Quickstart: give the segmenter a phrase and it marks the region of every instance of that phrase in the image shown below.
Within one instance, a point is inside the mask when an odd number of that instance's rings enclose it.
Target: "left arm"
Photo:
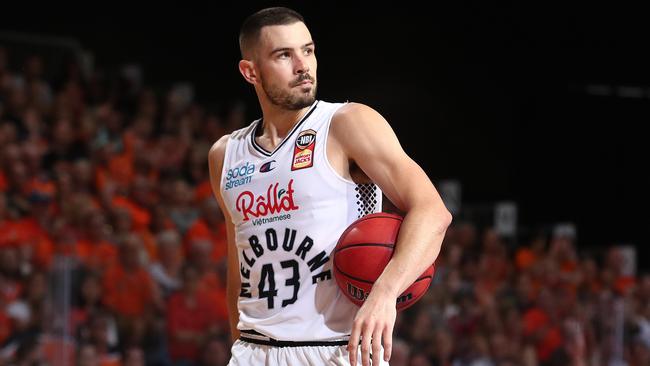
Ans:
[[[355,317],[349,345],[351,365],[356,365],[356,352],[359,341],[359,336],[363,336],[361,347],[363,366],[368,364],[370,350],[373,354],[373,364],[379,364],[380,343],[383,338],[384,346],[384,358],[387,362],[391,354],[392,332],[396,315],[396,300],[399,294],[408,288],[437,258],[447,228],[451,221],[451,216],[434,186],[423,170],[403,150],[391,127],[381,115],[369,107],[359,104],[348,104],[340,109],[333,118],[330,135],[348,158],[356,163],[372,181],[376,183],[395,206],[406,213],[395,248],[394,254],[381,275],[375,283],[369,295]],[[371,338],[377,340],[370,344]]]

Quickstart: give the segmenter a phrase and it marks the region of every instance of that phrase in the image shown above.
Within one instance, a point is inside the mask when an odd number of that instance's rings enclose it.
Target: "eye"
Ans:
[[[310,48],[306,48],[304,51],[305,56],[306,55],[310,55],[314,53],[314,49]]]
[[[290,53],[287,51],[283,52],[282,52],[277,56],[280,58],[288,58],[290,57]]]

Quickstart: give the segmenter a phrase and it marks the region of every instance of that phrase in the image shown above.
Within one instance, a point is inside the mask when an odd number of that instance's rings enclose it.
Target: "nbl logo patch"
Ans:
[[[309,129],[311,130],[302,131],[296,139],[293,158],[292,171],[312,167],[313,163],[316,137],[316,131]]]

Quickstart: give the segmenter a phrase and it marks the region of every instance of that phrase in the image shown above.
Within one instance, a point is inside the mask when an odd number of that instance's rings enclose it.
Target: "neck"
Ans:
[[[311,106],[306,107],[299,110],[288,110],[272,105],[267,105],[262,107],[263,117],[263,130],[262,134],[271,141],[276,146],[291,130],[295,125],[307,112]]]

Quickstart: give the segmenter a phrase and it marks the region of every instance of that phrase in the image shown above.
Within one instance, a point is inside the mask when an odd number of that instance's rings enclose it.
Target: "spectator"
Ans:
[[[183,262],[180,237],[175,230],[167,230],[159,234],[157,238],[158,246],[159,260],[150,265],[150,272],[152,277],[162,291],[162,296],[166,299],[173,292],[181,287],[181,269]]]
[[[123,357],[123,361],[121,366],[145,366],[145,357],[144,352],[141,348],[137,347],[129,347],[125,352]]]
[[[209,256],[212,262],[216,263],[225,258],[227,246],[226,229],[223,215],[215,199],[211,196],[200,202],[201,216],[194,222],[185,235],[185,252],[189,254],[191,243],[202,240],[210,243],[211,250]]]
[[[205,342],[202,348],[201,353],[200,361],[198,365],[201,366],[219,366],[226,365],[230,357],[230,353],[222,337],[212,336]]]
[[[78,334],[83,324],[86,324],[95,313],[107,312],[102,303],[102,295],[101,278],[93,272],[89,271],[84,274],[80,284],[78,298],[73,307],[70,317],[71,329],[73,334]],[[116,339],[116,333],[114,323],[109,317],[109,327],[113,335],[111,339]]]
[[[111,320],[108,314],[101,312],[95,312],[90,318],[88,324],[88,341],[95,349],[97,358],[100,366],[120,366],[120,357],[116,347],[111,341],[110,324]]]
[[[194,365],[193,361],[198,359],[200,347],[207,339],[208,335],[214,331],[215,320],[211,315],[211,301],[204,293],[199,290],[200,273],[192,265],[185,265],[182,270],[183,288],[170,297],[167,308],[168,340],[170,356],[175,366],[185,366]]]
[[[147,271],[141,264],[141,252],[142,248],[140,239],[134,233],[123,237],[120,246],[120,259],[117,264],[106,271],[102,280],[103,296],[103,302],[109,310],[116,314],[121,336],[135,339],[136,343],[143,339],[145,331],[152,322],[154,316],[162,311],[163,307],[155,284]]]
[[[77,361],[76,366],[100,366],[100,363],[98,359],[96,348],[91,344],[83,344],[78,347],[76,358]]]

